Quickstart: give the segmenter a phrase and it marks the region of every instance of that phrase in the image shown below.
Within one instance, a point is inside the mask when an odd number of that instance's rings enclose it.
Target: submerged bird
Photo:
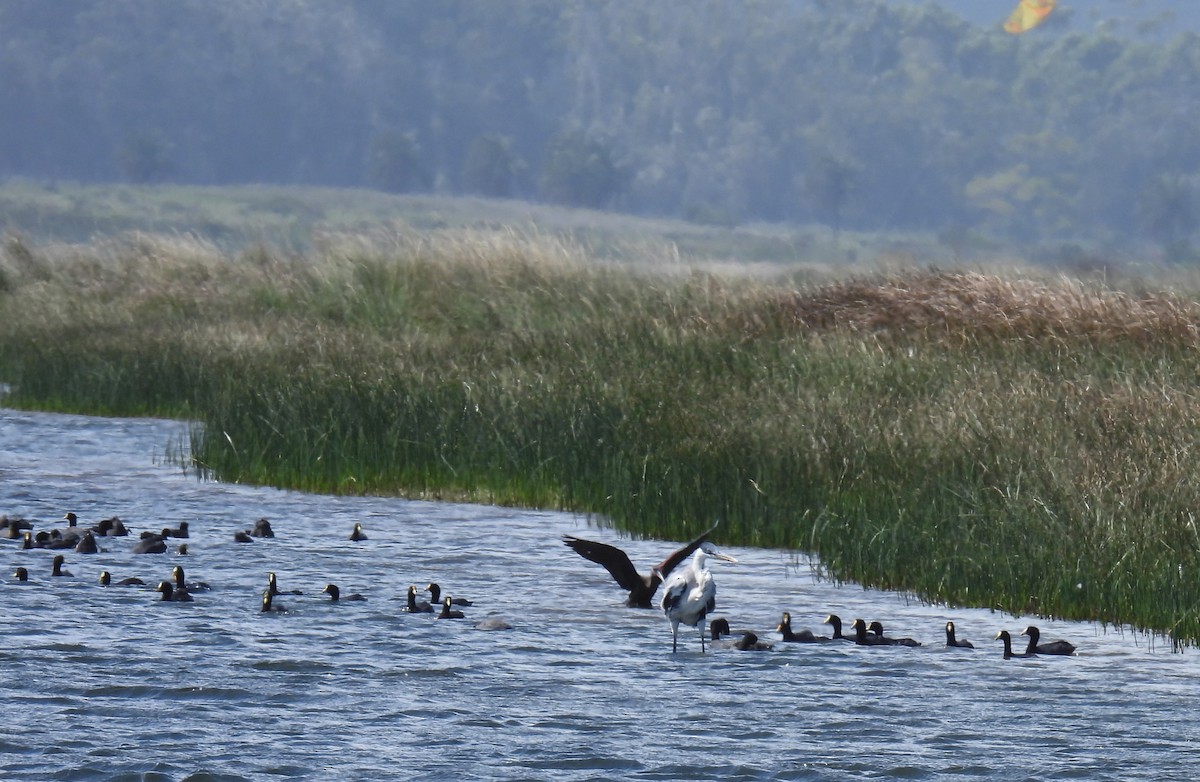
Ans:
[[[995,640],[1001,640],[1003,643],[1003,659],[1020,658],[1032,657],[1034,655],[1027,653],[1014,653],[1012,650],[1011,638],[1010,633],[1006,630],[1000,630],[995,637]]]
[[[879,638],[882,645],[897,645],[909,647],[918,647],[923,644],[911,638],[897,638],[885,636],[882,624],[877,621],[872,621],[868,627],[869,631]]]
[[[329,594],[332,602],[338,602],[341,598],[339,587],[334,584],[328,583],[321,594]],[[358,593],[347,594],[344,599],[348,601],[365,601],[367,598]]]
[[[813,643],[831,641],[829,637],[815,635],[810,630],[805,629],[796,634],[791,627],[791,616],[789,612],[784,612],[776,630],[781,633],[782,640],[785,642],[800,643]],[[840,621],[839,619],[837,630],[840,632]]]
[[[640,575],[624,551],[612,545],[578,538],[570,535],[563,535],[564,544],[586,559],[601,565],[607,570],[621,587],[629,592],[626,605],[630,607],[651,608],[653,598],[659,586],[675,568],[696,550],[716,528],[716,524],[652,568],[648,575]]]
[[[169,581],[161,581],[156,588],[156,591],[162,594],[161,602],[193,602],[192,596],[186,592],[177,592]]]
[[[406,610],[410,613],[433,613],[433,608],[431,604],[422,600],[418,601],[416,597],[416,587],[410,585],[407,592],[407,603]]]
[[[475,628],[480,630],[489,631],[509,630],[513,629],[511,624],[505,620],[496,616],[487,617],[475,624]]]
[[[1021,634],[1030,637],[1026,650],[1026,655],[1038,654],[1051,655],[1072,655],[1077,647],[1065,640],[1060,640],[1039,644],[1040,630],[1034,626],[1029,626]]]
[[[967,648],[974,648],[972,643],[968,640],[960,640],[956,639],[955,630],[955,626],[953,621],[948,621],[945,626],[946,642],[946,647]]]
[[[432,582],[427,585],[426,589],[430,594],[430,601],[435,604],[441,602],[441,587],[436,583]],[[456,597],[452,599],[452,604],[460,606],[470,606],[474,604],[466,598]]]
[[[715,609],[716,583],[706,565],[707,557],[737,563],[736,559],[719,551],[711,542],[702,541],[693,556],[690,566],[672,576],[665,586],[665,591],[660,605],[671,624],[673,636],[672,653],[677,651],[678,625],[683,624],[699,628],[703,654],[705,650],[705,636],[703,622],[709,612]]]
[[[441,613],[438,615],[437,619],[461,619],[465,618],[465,614],[460,610],[452,609],[452,598],[448,596],[443,600]]]
[[[360,541],[367,540],[368,536],[363,532],[361,523],[356,522],[353,530],[349,537],[350,541]]]

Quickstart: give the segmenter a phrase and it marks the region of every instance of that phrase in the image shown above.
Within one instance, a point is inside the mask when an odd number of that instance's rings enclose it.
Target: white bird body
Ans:
[[[678,626],[682,624],[699,628],[703,653],[705,650],[705,630],[704,621],[708,613],[715,609],[716,584],[711,572],[706,567],[708,556],[733,563],[737,560],[720,552],[714,545],[706,541],[699,548],[693,556],[690,566],[672,576],[665,586],[661,607],[672,626],[673,638],[673,653],[677,650]]]

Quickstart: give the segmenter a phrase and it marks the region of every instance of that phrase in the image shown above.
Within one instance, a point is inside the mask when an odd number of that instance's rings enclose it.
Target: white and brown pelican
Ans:
[[[640,575],[624,551],[612,545],[578,538],[570,535],[563,535],[564,543],[584,558],[602,565],[613,577],[620,586],[629,592],[626,605],[630,607],[651,608],[653,598],[660,584],[675,568],[698,548],[716,528],[715,524],[685,546],[674,552],[652,569],[648,575]]]
[[[666,585],[660,605],[672,626],[673,638],[673,654],[677,649],[678,625],[683,624],[699,628],[702,648],[705,652],[705,628],[703,623],[708,613],[715,609],[716,584],[706,565],[707,556],[734,563],[738,560],[720,552],[711,542],[702,541],[693,556],[690,566],[672,576]]]

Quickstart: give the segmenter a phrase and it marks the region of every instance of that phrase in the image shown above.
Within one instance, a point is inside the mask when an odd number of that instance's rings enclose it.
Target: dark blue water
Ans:
[[[1200,735],[1200,665],[1196,653],[1173,654],[1164,642],[1093,626],[923,605],[899,596],[821,582],[788,552],[727,548],[739,564],[714,563],[720,615],[767,638],[786,609],[796,628],[818,629],[826,613],[882,620],[892,634],[917,637],[922,649],[777,644],[773,652],[701,651],[693,630],[681,634],[681,652],[671,655],[669,626],[659,612],[630,610],[605,572],[561,545],[563,532],[619,543],[643,568],[662,558],[675,542],[623,540],[570,514],[374,498],[336,498],[201,482],[163,459],[170,442],[186,438],[182,423],[0,412],[0,513],[30,518],[49,529],[71,510],[86,524],[117,514],[136,532],[190,522],[189,554],[135,555],[132,538],[108,539],[99,555],[66,554],[70,578],[50,578],[52,551],[22,551],[18,541],[0,540],[0,711],[0,779],[122,780],[353,779],[503,780],[1012,779],[1191,779]],[[1035,621],[1047,639],[1068,638],[1080,647],[1076,657],[1004,661],[993,635],[1003,627],[1018,632]],[[433,581],[476,602],[460,622],[402,613],[406,589]],[[213,587],[190,604],[162,604],[151,588],[178,564]],[[288,613],[264,615],[258,610],[269,571],[279,579]],[[240,545],[232,534],[269,518],[278,537]],[[369,597],[368,602],[332,604],[319,592],[329,581]],[[949,618],[978,649],[945,650],[942,628]],[[149,581],[147,588],[99,587],[100,570]],[[475,629],[485,617],[502,617],[514,626],[505,632]],[[369,541],[348,541],[354,522],[362,522]],[[26,585],[10,578],[17,565],[31,571]]]

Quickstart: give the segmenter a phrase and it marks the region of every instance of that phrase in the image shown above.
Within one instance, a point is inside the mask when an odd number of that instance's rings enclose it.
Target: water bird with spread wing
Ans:
[[[701,546],[716,528],[715,523],[712,527],[670,555],[656,566],[646,575],[639,574],[626,553],[617,547],[568,535],[563,536],[564,543],[584,558],[602,565],[613,577],[620,586],[629,591],[626,606],[640,608],[651,608],[653,598],[660,584],[676,567]]]

